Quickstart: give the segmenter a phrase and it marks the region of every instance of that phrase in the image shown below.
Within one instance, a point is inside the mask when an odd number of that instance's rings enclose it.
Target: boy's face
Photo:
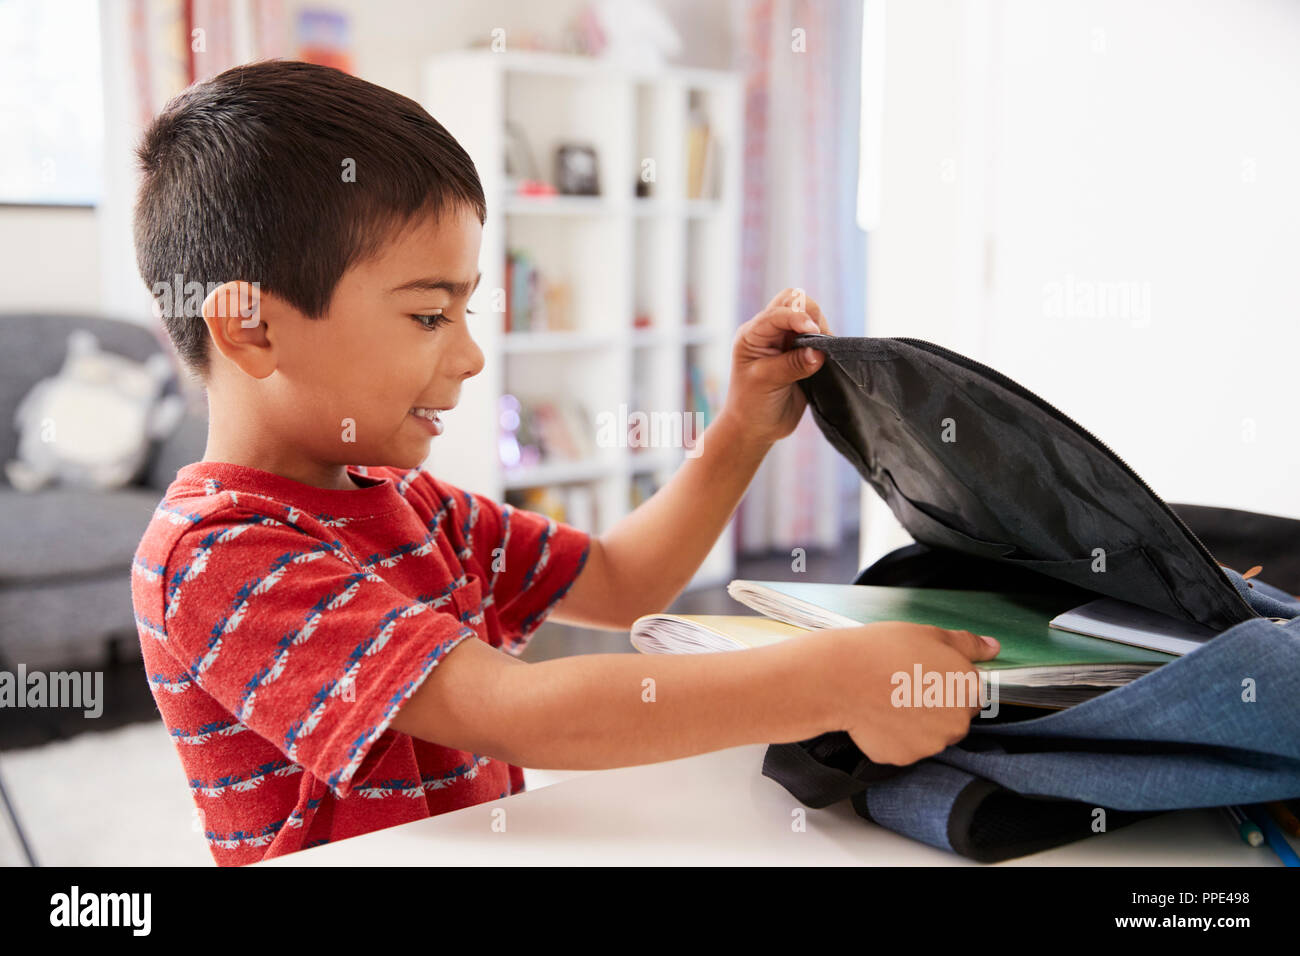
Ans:
[[[427,458],[431,441],[441,427],[413,414],[415,408],[446,409],[457,405],[462,382],[482,370],[484,359],[468,328],[467,301],[477,284],[482,228],[474,213],[455,208],[440,218],[414,221],[376,257],[349,269],[340,279],[324,318],[312,320],[271,296],[263,297],[263,313],[273,375],[255,375],[255,390],[240,389],[244,411],[224,418],[256,425],[239,437],[210,435],[208,452],[256,459],[258,467],[324,487],[354,487],[341,466],[352,464],[416,468]]]

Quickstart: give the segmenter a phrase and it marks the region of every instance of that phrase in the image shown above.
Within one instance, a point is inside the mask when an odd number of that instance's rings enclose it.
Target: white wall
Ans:
[[[1300,354],[1300,176],[1300,6],[1289,0],[1167,0],[1034,3],[1018,0],[1005,4],[1000,33],[1002,72],[994,229],[996,235],[995,290],[987,352],[993,363],[1075,416],[1115,449],[1166,499],[1300,516],[1300,404],[1287,356]],[[1118,293],[1129,283],[1130,309],[1117,298],[1109,311],[1089,319],[1086,294],[1107,292]],[[1060,318],[1053,299],[1071,283],[1079,296]]]
[[[1117,0],[999,0],[962,4],[947,0],[925,0],[889,5],[881,226],[870,238],[868,334],[927,337],[983,360],[1040,394],[1104,440],[1165,499],[1300,516],[1300,432],[1287,358],[1300,352],[1300,176],[1300,6],[1288,0],[1146,0],[1138,5]],[[1087,295],[1115,295],[1108,307],[1089,313]],[[878,529],[874,548],[864,539],[864,561],[887,543]]]
[[[587,3],[583,0],[439,0],[332,0],[330,8],[351,14],[358,75],[413,98],[419,98],[420,62],[430,54],[460,49],[489,39],[494,28],[505,29],[507,49],[520,48],[531,34],[556,44],[563,40],[564,28]],[[682,39],[681,65],[720,68],[730,68],[732,49],[728,3],[723,0],[658,0],[657,4],[675,26]]]
[[[48,208],[32,206],[2,206],[0,212],[0,311],[76,312],[94,314],[100,311],[99,263],[100,259],[96,211],[90,208]]]
[[[949,336],[957,306],[957,224],[961,195],[943,176],[945,162],[953,161],[958,154],[961,110],[959,64],[961,32],[960,0],[890,3],[886,19],[885,98],[881,135],[880,224],[868,235],[867,335]]]

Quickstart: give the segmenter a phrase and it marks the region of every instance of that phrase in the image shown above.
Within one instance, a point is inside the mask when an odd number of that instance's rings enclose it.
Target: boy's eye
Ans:
[[[411,317],[415,320],[423,327],[429,330],[433,330],[451,321],[450,319],[441,313],[434,314],[412,314]]]

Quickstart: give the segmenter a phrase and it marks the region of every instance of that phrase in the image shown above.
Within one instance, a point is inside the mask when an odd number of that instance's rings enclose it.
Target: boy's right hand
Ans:
[[[922,676],[932,671],[943,675],[945,689],[950,686],[949,675],[973,673],[972,662],[992,659],[1000,650],[969,631],[953,631],[931,626],[892,621],[836,629],[840,645],[834,690],[841,717],[837,725],[848,732],[859,749],[875,763],[906,765],[939,752],[967,736],[971,719],[980,711],[979,699],[959,707],[955,701],[943,700],[944,706],[894,706],[893,699],[897,686],[893,676],[904,672],[910,682],[919,663]],[[959,678],[963,687],[969,687],[968,677]]]

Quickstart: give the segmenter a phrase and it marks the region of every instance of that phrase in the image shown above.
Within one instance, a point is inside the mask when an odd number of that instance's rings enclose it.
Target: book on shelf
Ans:
[[[505,287],[506,293],[505,332],[571,331],[573,327],[570,290],[568,283],[547,278],[538,267],[526,250],[512,247],[507,254]]]
[[[974,664],[987,684],[995,682],[999,699],[1011,703],[1056,709],[1069,707],[1137,679],[1175,658],[1170,655],[1051,628],[1050,620],[1062,610],[1058,599],[996,592],[798,582],[733,580],[726,589],[731,597],[782,626],[747,619],[738,625],[721,616],[706,616],[705,621],[682,615],[645,615],[633,624],[631,643],[643,653],[698,653],[737,650],[801,636],[817,629],[848,627],[883,621],[905,621],[992,636],[1002,644],[997,657]]]
[[[629,492],[629,509],[635,509],[655,494],[661,485],[652,472],[641,472],[632,476]]]
[[[508,470],[559,461],[580,461],[595,457],[596,445],[584,406],[569,398],[517,399],[517,424],[509,434],[503,434],[501,447],[510,449],[509,459],[503,458],[502,463]]]
[[[702,110],[694,109],[691,113],[689,127],[686,138],[687,155],[686,160],[687,177],[686,184],[686,199],[712,198],[715,194],[718,165],[718,149],[717,138],[713,134],[706,115]]]
[[[686,390],[685,403],[687,412],[693,412],[702,416],[701,420],[706,425],[711,421],[713,409],[717,400],[715,384],[712,376],[706,376],[701,364],[693,358],[688,358],[686,376]]]
[[[528,275],[529,265],[523,253],[518,250],[510,250],[507,255],[506,270],[506,300],[505,329],[506,333],[528,331],[527,317],[530,311],[528,296]]]
[[[589,533],[595,533],[598,519],[598,508],[595,494],[588,485],[580,484],[565,485],[546,485],[509,492],[506,497],[507,502],[514,506],[543,514],[557,521],[564,522]]]

